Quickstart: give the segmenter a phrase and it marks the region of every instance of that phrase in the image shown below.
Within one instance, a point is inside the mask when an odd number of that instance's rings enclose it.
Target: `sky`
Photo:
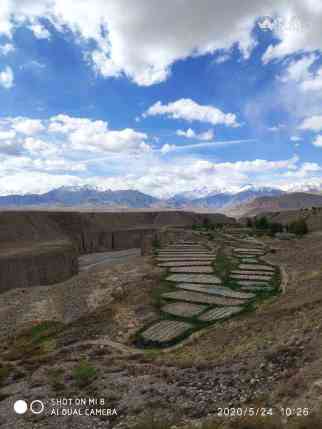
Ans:
[[[0,9],[0,195],[34,193],[42,193],[61,186],[95,186],[101,189],[135,189],[157,197],[168,197],[178,193],[192,191],[198,196],[211,192],[235,192],[249,185],[275,187],[290,191],[322,188],[322,0],[263,0],[224,0],[59,0],[1,0]]]

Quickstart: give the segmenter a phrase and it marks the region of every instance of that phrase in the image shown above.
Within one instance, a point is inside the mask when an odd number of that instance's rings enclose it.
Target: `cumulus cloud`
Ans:
[[[78,171],[84,169],[76,166],[88,161],[88,151],[100,156],[104,153],[119,155],[136,155],[148,153],[153,149],[147,141],[147,134],[128,128],[117,130],[110,129],[107,122],[75,117],[60,114],[44,120],[24,117],[14,117],[0,118],[0,153],[20,156],[24,153],[24,158],[20,157],[20,163],[24,159],[27,167],[27,158],[31,168],[47,170],[56,168],[60,170],[67,169]],[[10,163],[14,162],[11,158]]]
[[[322,116],[320,115],[313,115],[315,116],[308,117],[303,120],[299,127],[299,129],[304,130],[314,131],[317,132],[322,130]]]
[[[176,133],[179,136],[185,137],[190,139],[194,139],[202,141],[210,141],[214,139],[214,133],[211,129],[204,132],[198,133],[196,133],[193,129],[189,128],[186,130],[177,130]]]
[[[16,131],[23,134],[28,135],[33,135],[41,132],[45,130],[45,128],[41,120],[35,119],[31,119],[22,117],[19,117],[12,119],[11,124],[12,122],[12,128]]]
[[[159,101],[152,105],[143,115],[144,117],[151,116],[163,115],[173,119],[182,119],[188,121],[188,122],[197,121],[214,125],[222,124],[227,126],[234,127],[240,126],[239,125],[235,114],[231,113],[226,114],[217,108],[209,105],[201,105],[190,99],[183,98],[167,104],[163,104]]]
[[[83,150],[89,150],[93,151],[98,150],[110,152],[131,151],[135,151],[144,152],[149,151],[150,147],[146,142],[148,136],[144,133],[136,131],[130,128],[126,128],[121,130],[109,130],[108,123],[100,120],[94,121],[87,118],[76,118],[61,114],[51,118],[49,126],[49,132],[64,134],[74,149]]]
[[[290,140],[294,142],[296,142],[301,141],[301,137],[297,136],[291,136]]]
[[[322,44],[320,28],[322,9],[319,2],[296,0],[273,0],[269,2],[227,0],[224,5],[208,0],[195,1],[167,0],[161,2],[157,0],[85,0],[78,2],[76,8],[73,0],[30,0],[20,1],[2,0],[0,13],[0,34],[12,37],[14,30],[20,25],[33,25],[34,37],[47,37],[47,30],[39,24],[39,18],[46,18],[60,31],[70,30],[78,41],[85,42],[80,44],[87,52],[86,58],[100,74],[107,77],[124,75],[140,85],[150,85],[162,82],[170,76],[172,65],[177,61],[190,57],[216,53],[227,53],[235,44],[244,58],[248,58],[256,44],[253,29],[259,17],[264,16],[278,17],[282,25],[273,25],[271,29],[278,42],[269,47],[262,58],[266,62],[298,52],[310,52],[321,50]]]
[[[14,75],[11,67],[7,66],[4,70],[0,71],[0,86],[1,86],[6,89],[9,89],[13,87],[14,85]]]
[[[16,132],[13,130],[1,130],[0,128],[0,140],[8,140],[12,139],[16,136]]]

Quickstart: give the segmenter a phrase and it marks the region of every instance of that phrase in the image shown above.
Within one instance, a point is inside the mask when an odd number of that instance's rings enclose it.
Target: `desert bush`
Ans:
[[[91,365],[87,360],[82,360],[73,370],[73,374],[72,374],[76,384],[80,387],[84,387],[89,384],[95,379],[97,372],[96,368]]]
[[[301,219],[295,220],[288,224],[288,232],[293,233],[299,236],[302,236],[308,233],[308,227],[306,222],[302,217]]]
[[[64,370],[61,368],[52,368],[48,370],[48,382],[50,386],[51,386],[53,390],[58,391],[62,390],[65,388],[64,379]]]

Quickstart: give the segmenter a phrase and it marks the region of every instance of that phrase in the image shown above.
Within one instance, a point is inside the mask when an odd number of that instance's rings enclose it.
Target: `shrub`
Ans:
[[[308,227],[306,221],[302,218],[297,220],[296,220],[289,223],[288,228],[288,232],[293,233],[299,236],[302,236],[308,233]]]
[[[87,360],[82,360],[73,370],[73,377],[76,383],[79,387],[83,387],[91,383],[94,379],[96,377],[97,371]]]

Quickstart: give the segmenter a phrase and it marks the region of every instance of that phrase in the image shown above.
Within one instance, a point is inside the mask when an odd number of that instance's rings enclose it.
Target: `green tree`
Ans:
[[[261,216],[261,217],[255,220],[255,227],[258,229],[263,230],[267,230],[269,227],[269,223],[266,217],[265,216]]]

